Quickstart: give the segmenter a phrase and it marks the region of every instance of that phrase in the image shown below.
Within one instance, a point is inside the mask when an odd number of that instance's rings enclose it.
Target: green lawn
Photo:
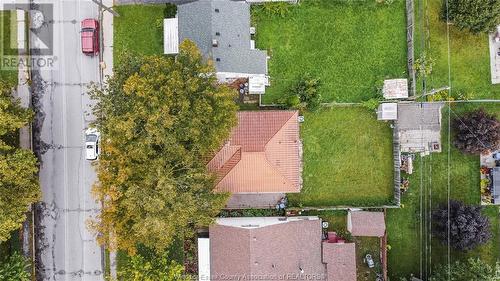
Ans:
[[[316,207],[346,205],[356,206],[381,205],[390,203],[393,196],[392,132],[388,124],[376,120],[375,114],[362,107],[336,107],[331,109],[326,109],[313,113],[305,113],[305,121],[301,126],[301,136],[304,148],[303,158],[304,164],[302,192],[298,194],[288,194],[290,205],[295,206],[312,206]]]
[[[321,78],[323,83],[322,94],[326,101],[357,102],[374,97],[377,91],[376,86],[386,78],[406,77],[406,57],[405,0],[396,0],[392,5],[378,4],[374,1],[305,0],[300,5],[292,7],[285,17],[269,15],[257,7],[252,9],[253,23],[256,28],[256,47],[267,50],[271,58],[269,62],[269,71],[272,81],[263,98],[266,103],[275,102],[284,95],[300,73],[309,72]]]
[[[428,235],[420,235],[422,223],[422,233],[430,233],[428,228],[430,211],[436,205],[447,201],[448,189],[448,171],[450,175],[450,198],[460,200],[472,204],[480,204],[479,171],[479,157],[466,156],[452,146],[450,156],[450,164],[448,169],[448,111],[446,107],[443,111],[443,129],[442,134],[443,152],[422,158],[417,157],[415,165],[414,174],[409,177],[410,181],[409,191],[402,196],[402,209],[391,209],[387,211],[387,220],[388,242],[391,246],[389,253],[389,273],[392,278],[408,276],[412,273],[419,276],[421,265],[423,272],[439,264],[447,262],[447,249],[435,239]],[[478,256],[487,261],[493,263],[500,258],[500,241],[498,207],[492,206],[485,209],[484,213],[490,218],[494,238],[487,244],[466,254],[451,251],[451,261],[469,256]],[[490,104],[461,104],[452,106],[451,118],[464,112],[482,106],[490,112],[496,112],[500,118],[500,105]],[[425,244],[429,245],[427,252],[425,248]],[[420,220],[420,213],[424,219]]]
[[[453,93],[461,93],[472,94],[472,97],[478,99],[500,99],[500,85],[492,85],[491,81],[488,37],[486,34],[474,35],[466,31],[462,31],[450,25],[450,34],[451,84]],[[429,21],[425,29],[428,29],[429,37],[425,42],[425,49],[430,57],[435,60],[435,64],[432,73],[426,80],[428,90],[448,85],[448,50],[446,24],[440,20],[441,1],[415,1],[417,11],[415,45],[416,49],[415,58],[419,57],[421,52],[424,48],[422,47],[423,23]],[[426,3],[427,18],[422,17],[421,6],[423,2]],[[422,80],[419,79],[418,89],[422,89]]]
[[[5,55],[10,56],[18,54],[14,51],[9,49],[8,46],[10,46],[11,36],[16,36],[17,31],[16,30],[17,25],[16,20],[16,13],[9,11],[0,11],[0,16],[1,38],[2,41],[0,45],[0,61]],[[17,80],[18,74],[17,70],[5,70],[0,68],[0,81],[8,82],[13,85],[17,85]]]
[[[165,5],[126,5],[115,7],[120,16],[114,18],[114,55],[115,61],[125,51],[145,55],[163,54],[163,23],[164,15],[163,13]]]
[[[376,237],[353,237],[353,240],[356,244],[356,252],[357,274],[357,281],[369,281],[376,280],[377,273],[382,273],[380,253],[380,238]],[[363,261],[368,253],[371,255],[375,264],[375,268],[369,268],[367,264]]]

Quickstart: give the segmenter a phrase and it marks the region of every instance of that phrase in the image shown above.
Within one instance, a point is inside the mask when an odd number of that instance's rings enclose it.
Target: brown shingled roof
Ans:
[[[356,258],[355,243],[333,243],[323,242],[323,262],[327,264],[327,273],[328,281],[357,281],[356,266]]]
[[[239,111],[238,116],[238,125],[234,128],[228,141],[214,157],[208,163],[209,170],[217,174],[218,180],[216,191],[224,191],[233,193],[300,192],[301,186],[300,172],[301,168],[301,147],[299,135],[298,111],[275,111]]]
[[[385,233],[385,220],[383,212],[354,211],[350,211],[348,214],[348,231],[354,236],[382,237]]]
[[[298,276],[303,269],[303,274],[313,275],[320,279],[313,280],[326,280],[325,275],[326,270],[325,265],[322,261],[321,240],[322,229],[320,220],[301,220],[253,228],[244,228],[231,226],[217,225],[211,226],[209,230],[210,236],[210,273],[213,281],[226,276],[240,277],[253,275],[259,278],[254,280],[277,280],[281,276]]]

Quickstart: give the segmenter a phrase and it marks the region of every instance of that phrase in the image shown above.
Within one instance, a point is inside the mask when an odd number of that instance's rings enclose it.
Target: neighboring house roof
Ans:
[[[385,220],[383,212],[354,211],[350,211],[348,214],[348,231],[354,236],[381,237],[385,235]]]
[[[406,152],[416,152],[441,151],[441,110],[444,104],[442,103],[398,103],[398,118],[396,123],[396,127],[398,132],[401,151]]]
[[[199,0],[178,5],[179,31],[179,39],[182,41],[186,39],[194,41],[204,56],[212,58],[215,64],[217,72],[227,72],[249,74],[267,74],[267,52],[256,49],[251,49],[250,20],[250,4],[244,1],[218,0]],[[214,40],[218,42],[214,48]]]
[[[355,243],[329,243],[323,242],[323,260],[327,265],[327,281],[357,281],[356,266],[356,254]]]
[[[218,178],[216,187],[216,191],[236,193],[255,193],[300,192],[301,186],[301,145],[299,136],[298,111],[239,111],[238,116],[238,125],[234,128],[228,141],[210,161],[207,166],[209,170],[216,173]]]
[[[230,225],[221,225],[218,218],[218,224],[211,226],[209,230],[210,242],[210,273],[213,281],[225,275],[237,277],[247,276],[268,277],[260,280],[278,280],[278,276],[299,275],[302,269],[304,274],[317,275],[319,276],[325,274],[326,268],[322,261],[321,239],[322,235],[321,221],[317,219],[308,220],[283,221],[273,224],[268,221],[272,219],[277,220],[282,218],[268,218],[261,226],[258,222],[264,218],[240,218],[236,219],[224,219],[228,221],[233,221]],[[241,222],[240,226],[235,226],[234,222]]]
[[[211,280],[217,280],[224,276],[235,279],[253,275],[258,280],[278,280],[286,276],[307,276],[315,280],[340,281],[356,281],[355,243],[322,243],[322,231],[321,220],[317,217],[310,217],[261,217],[221,218],[217,219],[217,224],[209,227],[210,251],[210,272]]]

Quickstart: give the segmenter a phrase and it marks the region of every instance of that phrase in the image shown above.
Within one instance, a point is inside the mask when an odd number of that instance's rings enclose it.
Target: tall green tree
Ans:
[[[97,120],[95,124],[102,135],[101,147],[103,152],[97,165],[98,181],[94,189],[96,196],[103,204],[102,212],[93,226],[102,235],[100,241],[110,247],[125,250],[134,255],[138,243],[161,252],[169,246],[176,236],[185,235],[195,227],[209,224],[224,205],[229,195],[214,192],[214,176],[207,172],[206,166],[207,160],[223,143],[236,123],[235,92],[227,87],[219,84],[214,74],[214,66],[209,62],[205,62],[195,44],[187,40],[180,45],[180,53],[175,57],[158,56],[142,57],[123,55],[113,74],[103,89],[94,88],[91,96],[98,101],[94,109]]]
[[[442,19],[451,21],[456,26],[461,29],[465,29],[470,31],[473,33],[490,32],[494,30],[496,26],[500,24],[500,1],[496,0],[443,0],[442,13]]]
[[[0,81],[0,242],[5,241],[10,238],[10,233],[14,230],[18,229],[26,218],[25,215],[30,204],[39,200],[41,194],[39,186],[37,173],[38,167],[36,158],[30,150],[16,148],[17,131],[30,121],[32,114],[30,110],[21,108],[18,101],[14,100],[11,95],[11,86]]]
[[[429,279],[429,281],[496,281],[500,280],[500,266],[498,263],[494,266],[492,266],[479,259],[474,258],[470,258],[465,261],[456,261],[450,265],[444,264],[436,267],[432,275]]]

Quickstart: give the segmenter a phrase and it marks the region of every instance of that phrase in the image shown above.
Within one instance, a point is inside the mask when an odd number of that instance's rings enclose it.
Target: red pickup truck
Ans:
[[[99,46],[99,22],[94,19],[84,19],[81,23],[81,32],[82,52],[86,55],[91,56],[98,55],[100,47]]]

